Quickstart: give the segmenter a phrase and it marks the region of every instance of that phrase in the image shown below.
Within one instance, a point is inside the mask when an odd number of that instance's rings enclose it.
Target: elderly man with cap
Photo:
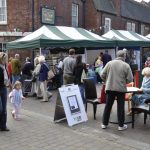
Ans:
[[[117,98],[117,103],[118,125],[119,123],[118,130],[121,131],[127,129],[127,125],[124,124],[125,114],[124,115],[125,94],[126,90],[127,92],[126,85],[127,84],[133,81],[133,77],[132,72],[130,67],[125,61],[125,51],[121,50],[117,52],[117,58],[107,63],[101,73],[101,77],[106,83],[106,88],[105,88],[107,100],[106,99],[106,103],[103,115],[103,119],[101,127],[102,129],[106,129],[109,121],[111,109],[115,99]]]

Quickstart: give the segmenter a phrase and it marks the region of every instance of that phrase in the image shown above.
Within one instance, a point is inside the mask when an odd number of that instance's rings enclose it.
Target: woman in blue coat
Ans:
[[[150,68],[148,67],[144,68],[142,71],[142,75],[144,75],[141,88],[138,90],[141,91],[143,92],[143,94],[137,94],[132,97],[133,103],[136,105],[143,105],[146,99],[150,98]]]

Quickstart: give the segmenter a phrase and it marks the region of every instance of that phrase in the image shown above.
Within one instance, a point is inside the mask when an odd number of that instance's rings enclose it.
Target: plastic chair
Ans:
[[[132,108],[132,128],[134,128],[134,124],[135,120],[134,121],[135,115],[135,113],[144,113],[144,124],[146,124],[147,115],[150,115],[150,99],[146,99],[148,100],[145,100],[145,105],[141,105],[135,106]]]
[[[87,107],[88,103],[92,104],[93,106],[94,120],[96,119],[96,115],[97,107],[98,104],[102,104],[100,101],[99,97],[98,99],[97,96],[96,85],[93,79],[89,78],[83,80],[85,89],[85,94],[86,104],[86,108],[85,108],[87,112]]]
[[[128,112],[132,111],[131,110],[131,103],[132,93],[126,93],[125,96],[125,101],[129,102],[128,103]],[[128,84],[127,83],[126,87],[133,87],[134,86],[134,82],[132,82]]]

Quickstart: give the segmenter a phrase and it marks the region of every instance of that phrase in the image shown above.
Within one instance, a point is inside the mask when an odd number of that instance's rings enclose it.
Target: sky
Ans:
[[[144,0],[142,1],[149,2],[150,2],[150,0]],[[140,2],[143,0],[134,0]]]

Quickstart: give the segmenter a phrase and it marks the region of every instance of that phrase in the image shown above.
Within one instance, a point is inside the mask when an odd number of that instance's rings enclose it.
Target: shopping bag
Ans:
[[[55,75],[52,69],[48,71],[48,80],[51,80]]]
[[[87,78],[87,76],[84,69],[83,70],[81,76],[81,83],[83,83],[83,79]]]
[[[100,103],[106,103],[106,97],[105,88],[105,84],[103,84],[101,90],[101,95],[99,99]]]

